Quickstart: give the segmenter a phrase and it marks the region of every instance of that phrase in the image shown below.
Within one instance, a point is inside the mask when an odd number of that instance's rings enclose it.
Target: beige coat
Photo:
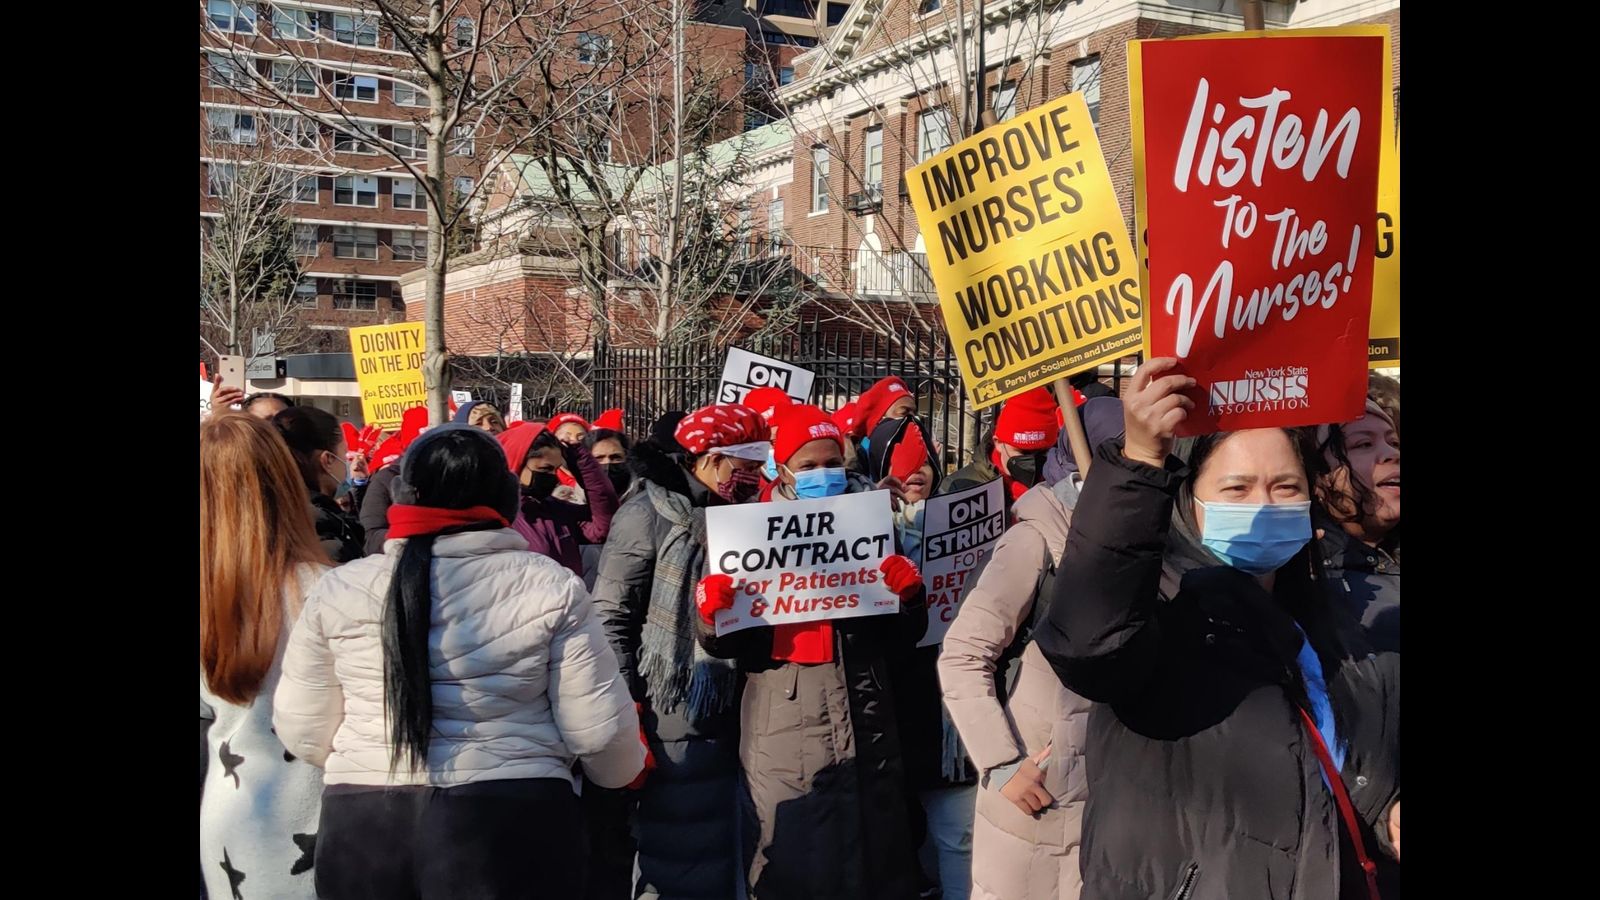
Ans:
[[[994,789],[980,784],[974,827],[972,868],[974,900],[1076,900],[1081,890],[1078,851],[1087,788],[1083,755],[1090,702],[1066,690],[1035,644],[1030,643],[1020,658],[1020,670],[1009,701],[1003,706],[996,693],[996,664],[1030,617],[1039,579],[1049,562],[1061,559],[1071,515],[1061,496],[1075,501],[1076,490],[1068,484],[1055,489],[1040,484],[1027,492],[1012,508],[1017,521],[1003,536],[977,582],[971,586],[946,637],[938,665],[944,701],[973,762],[983,772],[1052,746],[1043,787],[1058,801],[1036,818],[1024,813]]]

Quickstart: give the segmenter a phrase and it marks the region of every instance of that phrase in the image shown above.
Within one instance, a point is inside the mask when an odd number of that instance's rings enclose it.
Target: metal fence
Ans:
[[[933,430],[932,438],[943,446],[946,466],[955,467],[970,462],[974,446],[996,407],[979,412],[969,410],[956,358],[946,333],[912,323],[896,338],[839,327],[839,322],[810,317],[790,334],[740,345],[748,350],[781,359],[816,373],[810,402],[832,411],[855,398],[881,378],[893,375],[904,379],[918,401],[918,412]],[[641,433],[659,416],[671,410],[689,410],[715,402],[727,349],[702,346],[659,348],[619,348],[599,341],[595,347],[591,377],[594,411],[622,407],[634,433]],[[1101,375],[1117,393],[1132,367],[1120,360]]]

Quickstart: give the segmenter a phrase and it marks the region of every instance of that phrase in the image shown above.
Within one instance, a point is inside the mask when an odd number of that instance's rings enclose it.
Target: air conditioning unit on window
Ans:
[[[849,195],[846,202],[847,210],[858,215],[874,212],[881,208],[882,202],[881,188],[872,187],[860,192]]]

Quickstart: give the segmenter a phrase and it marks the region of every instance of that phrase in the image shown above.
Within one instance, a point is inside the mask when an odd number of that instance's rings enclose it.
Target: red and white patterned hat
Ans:
[[[697,455],[713,451],[740,459],[766,461],[770,447],[770,428],[761,415],[748,407],[736,404],[718,404],[701,408],[690,413],[679,422],[674,435],[678,443],[690,452]]]

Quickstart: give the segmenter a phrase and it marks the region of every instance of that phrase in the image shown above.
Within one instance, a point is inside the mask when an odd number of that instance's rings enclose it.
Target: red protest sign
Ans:
[[[1389,88],[1387,29],[1380,26],[1278,32],[1265,36],[1138,41],[1129,45],[1138,219],[1142,234],[1145,355],[1175,357],[1199,385],[1189,393],[1196,405],[1181,429],[1182,434],[1345,421],[1360,417],[1366,389],[1381,121]]]

